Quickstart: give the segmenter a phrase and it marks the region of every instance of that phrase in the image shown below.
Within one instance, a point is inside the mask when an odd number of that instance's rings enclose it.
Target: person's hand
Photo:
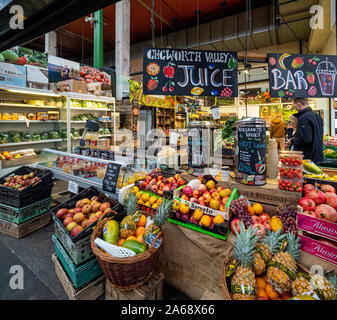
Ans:
[[[291,145],[291,140],[293,139],[289,139],[286,143],[286,147],[288,147],[288,149]]]

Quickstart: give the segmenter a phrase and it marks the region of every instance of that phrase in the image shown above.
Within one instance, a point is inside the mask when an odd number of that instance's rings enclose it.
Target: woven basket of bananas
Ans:
[[[143,240],[135,237],[136,222],[142,214],[137,209],[137,198],[131,195],[127,199],[125,206],[127,213],[120,221],[115,221],[116,217],[101,216],[91,236],[91,247],[107,279],[112,286],[122,290],[130,290],[138,287],[150,279],[154,272],[155,268],[164,239],[164,224],[173,201],[164,200],[163,204],[159,207],[158,212],[151,224],[147,226],[143,233]],[[99,238],[111,244],[120,246],[134,251],[137,254],[127,257],[115,257],[109,254],[97,246],[94,241]],[[150,245],[146,240],[149,234],[153,234]],[[161,240],[158,245],[159,238]]]
[[[255,230],[251,226],[246,230],[242,222],[240,225],[240,233],[238,233],[232,247],[227,251],[221,275],[220,282],[225,300],[259,300],[263,298],[263,300],[282,300],[290,297],[289,292],[283,295],[279,293],[269,284],[267,279],[263,275],[268,271],[268,264],[272,261],[272,257],[276,254],[283,239],[283,236],[276,232],[268,232],[266,236],[262,239],[258,237]],[[310,274],[305,266],[297,263],[297,270],[299,270],[304,274]]]

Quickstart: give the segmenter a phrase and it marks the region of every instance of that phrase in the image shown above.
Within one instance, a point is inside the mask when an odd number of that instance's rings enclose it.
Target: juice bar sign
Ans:
[[[337,97],[336,75],[337,73],[337,56],[317,55],[295,55],[285,53],[281,54],[268,54],[270,93],[272,97],[289,97],[293,98],[300,97],[323,97],[327,98],[332,97]]]
[[[143,62],[143,90],[144,94],[158,95],[199,96],[211,96],[234,97],[238,97],[237,60],[237,52],[206,51],[173,49],[145,48]]]

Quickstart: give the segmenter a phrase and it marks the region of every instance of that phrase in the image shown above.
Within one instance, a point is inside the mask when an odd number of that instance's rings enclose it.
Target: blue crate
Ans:
[[[55,245],[56,254],[62,265],[66,271],[72,282],[77,289],[103,274],[100,266],[96,258],[94,258],[86,262],[79,266],[76,266],[61,244],[56,235],[52,235],[52,239]]]

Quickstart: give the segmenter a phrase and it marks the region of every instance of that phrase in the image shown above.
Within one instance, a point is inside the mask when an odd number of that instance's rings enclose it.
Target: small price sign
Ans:
[[[72,181],[69,181],[68,186],[68,191],[74,193],[74,194],[78,194],[79,186],[76,182]]]
[[[111,193],[115,193],[116,191],[117,183],[119,175],[121,165],[119,164],[113,163],[109,163],[107,168],[103,182],[103,190]]]
[[[154,240],[156,236],[155,234],[151,233],[149,233],[145,240],[146,244],[147,243],[150,247],[151,245]],[[161,242],[161,238],[157,239],[154,245],[154,248],[158,248],[159,247]]]

